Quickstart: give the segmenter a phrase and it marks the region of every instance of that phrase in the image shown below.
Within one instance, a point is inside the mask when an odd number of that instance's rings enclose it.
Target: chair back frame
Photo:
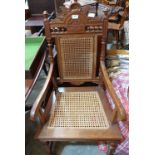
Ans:
[[[59,75],[60,79],[59,80],[61,83],[66,82],[76,83],[80,84],[86,82],[99,82],[99,65],[100,60],[104,60],[106,49],[107,33],[107,29],[108,21],[104,13],[100,13],[94,16],[95,17],[90,17],[92,13],[89,12],[88,6],[82,8],[76,1],[71,6],[64,14],[59,16],[53,20],[48,20],[48,14],[45,10],[44,15],[44,19],[45,33],[48,44],[50,59],[53,63],[53,54],[51,44],[52,46],[52,40],[55,39],[57,51],[57,59]]]

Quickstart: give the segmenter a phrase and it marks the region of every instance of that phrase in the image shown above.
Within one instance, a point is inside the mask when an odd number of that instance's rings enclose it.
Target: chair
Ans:
[[[117,124],[117,120],[125,120],[126,116],[125,111],[120,102],[113,88],[108,76],[104,62],[106,49],[108,19],[104,15],[101,11],[98,16],[92,17],[88,17],[89,13],[85,7],[81,8],[79,4],[75,2],[71,5],[70,9],[64,14],[64,18],[57,18],[53,20],[49,20],[46,10],[44,13],[44,22],[46,39],[48,43],[49,54],[51,63],[47,79],[41,92],[35,102],[31,110],[30,116],[31,120],[38,122],[38,127],[35,138],[45,142],[67,141],[94,142],[103,142],[109,145],[109,154],[113,154],[115,148],[122,138],[119,128]],[[53,60],[51,42],[54,37],[55,39],[57,50],[57,58],[59,77],[54,76],[55,65]],[[108,90],[115,104],[115,108],[112,112],[109,105],[105,93],[106,88]],[[88,85],[93,82],[95,86]],[[83,83],[87,82],[87,86]]]
[[[126,1],[126,5],[120,20],[118,23],[112,22],[109,21],[108,23],[108,27],[109,31],[113,31],[114,33],[114,37],[116,41],[115,45],[116,43],[116,47],[118,50],[118,42],[120,39],[119,34],[121,30],[122,33],[121,40],[124,40],[124,30],[123,32],[124,28],[124,23],[128,16],[129,10],[129,3],[130,2]]]

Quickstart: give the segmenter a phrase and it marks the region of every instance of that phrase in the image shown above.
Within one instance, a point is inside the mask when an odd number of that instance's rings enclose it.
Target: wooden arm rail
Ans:
[[[107,72],[106,69],[105,65],[103,61],[100,61],[100,65],[102,76],[103,81],[107,89],[113,100],[115,104],[115,108],[113,112],[112,121],[113,122],[114,122],[116,118],[117,118],[122,121],[125,121],[126,117],[126,114],[124,109],[119,99],[116,94],[114,89],[110,80]]]
[[[43,87],[33,106],[30,113],[30,119],[33,121],[35,121],[37,117],[38,117],[41,123],[42,124],[46,123],[45,122],[48,118],[49,113],[51,108],[51,94],[53,87],[52,78],[53,80],[53,65],[51,62],[50,67],[47,78]]]

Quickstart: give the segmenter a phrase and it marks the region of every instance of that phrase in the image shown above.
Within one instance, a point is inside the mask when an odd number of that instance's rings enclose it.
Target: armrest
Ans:
[[[115,110],[117,111],[119,120],[124,121],[126,119],[126,115],[125,110],[122,105],[119,99],[116,94],[114,89],[110,80],[107,72],[106,69],[104,62],[100,61],[100,65],[102,76],[104,78],[102,78],[105,85],[115,104]]]
[[[50,110],[51,106],[51,101],[50,97],[52,92],[53,86],[52,80],[53,76],[53,65],[51,62],[50,67],[47,78],[43,87],[33,106],[30,113],[30,119],[33,121],[35,121],[36,118],[39,117],[41,123],[44,123],[46,120]]]

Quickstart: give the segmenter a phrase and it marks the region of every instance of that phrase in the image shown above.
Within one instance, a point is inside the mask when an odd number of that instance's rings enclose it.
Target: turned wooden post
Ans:
[[[103,35],[101,41],[101,50],[100,57],[100,61],[104,61],[105,63],[105,56],[106,50],[107,46],[106,48],[107,42],[107,38],[108,24],[108,20],[106,15],[103,23],[103,26],[104,30],[103,31]],[[102,80],[102,76],[100,68],[99,70],[99,75]],[[102,81],[102,84],[101,84],[105,90],[105,85]]]
[[[48,12],[46,11],[43,12],[44,18],[44,23],[45,31],[46,39],[48,44],[48,48],[50,61],[51,62],[53,63],[53,53],[51,40],[52,38],[51,37],[50,26],[48,16]]]
[[[106,15],[103,23],[104,30],[103,31],[103,36],[101,42],[101,50],[100,61],[105,61],[105,55],[107,47],[106,48],[107,42],[107,38],[108,24],[108,19]]]

